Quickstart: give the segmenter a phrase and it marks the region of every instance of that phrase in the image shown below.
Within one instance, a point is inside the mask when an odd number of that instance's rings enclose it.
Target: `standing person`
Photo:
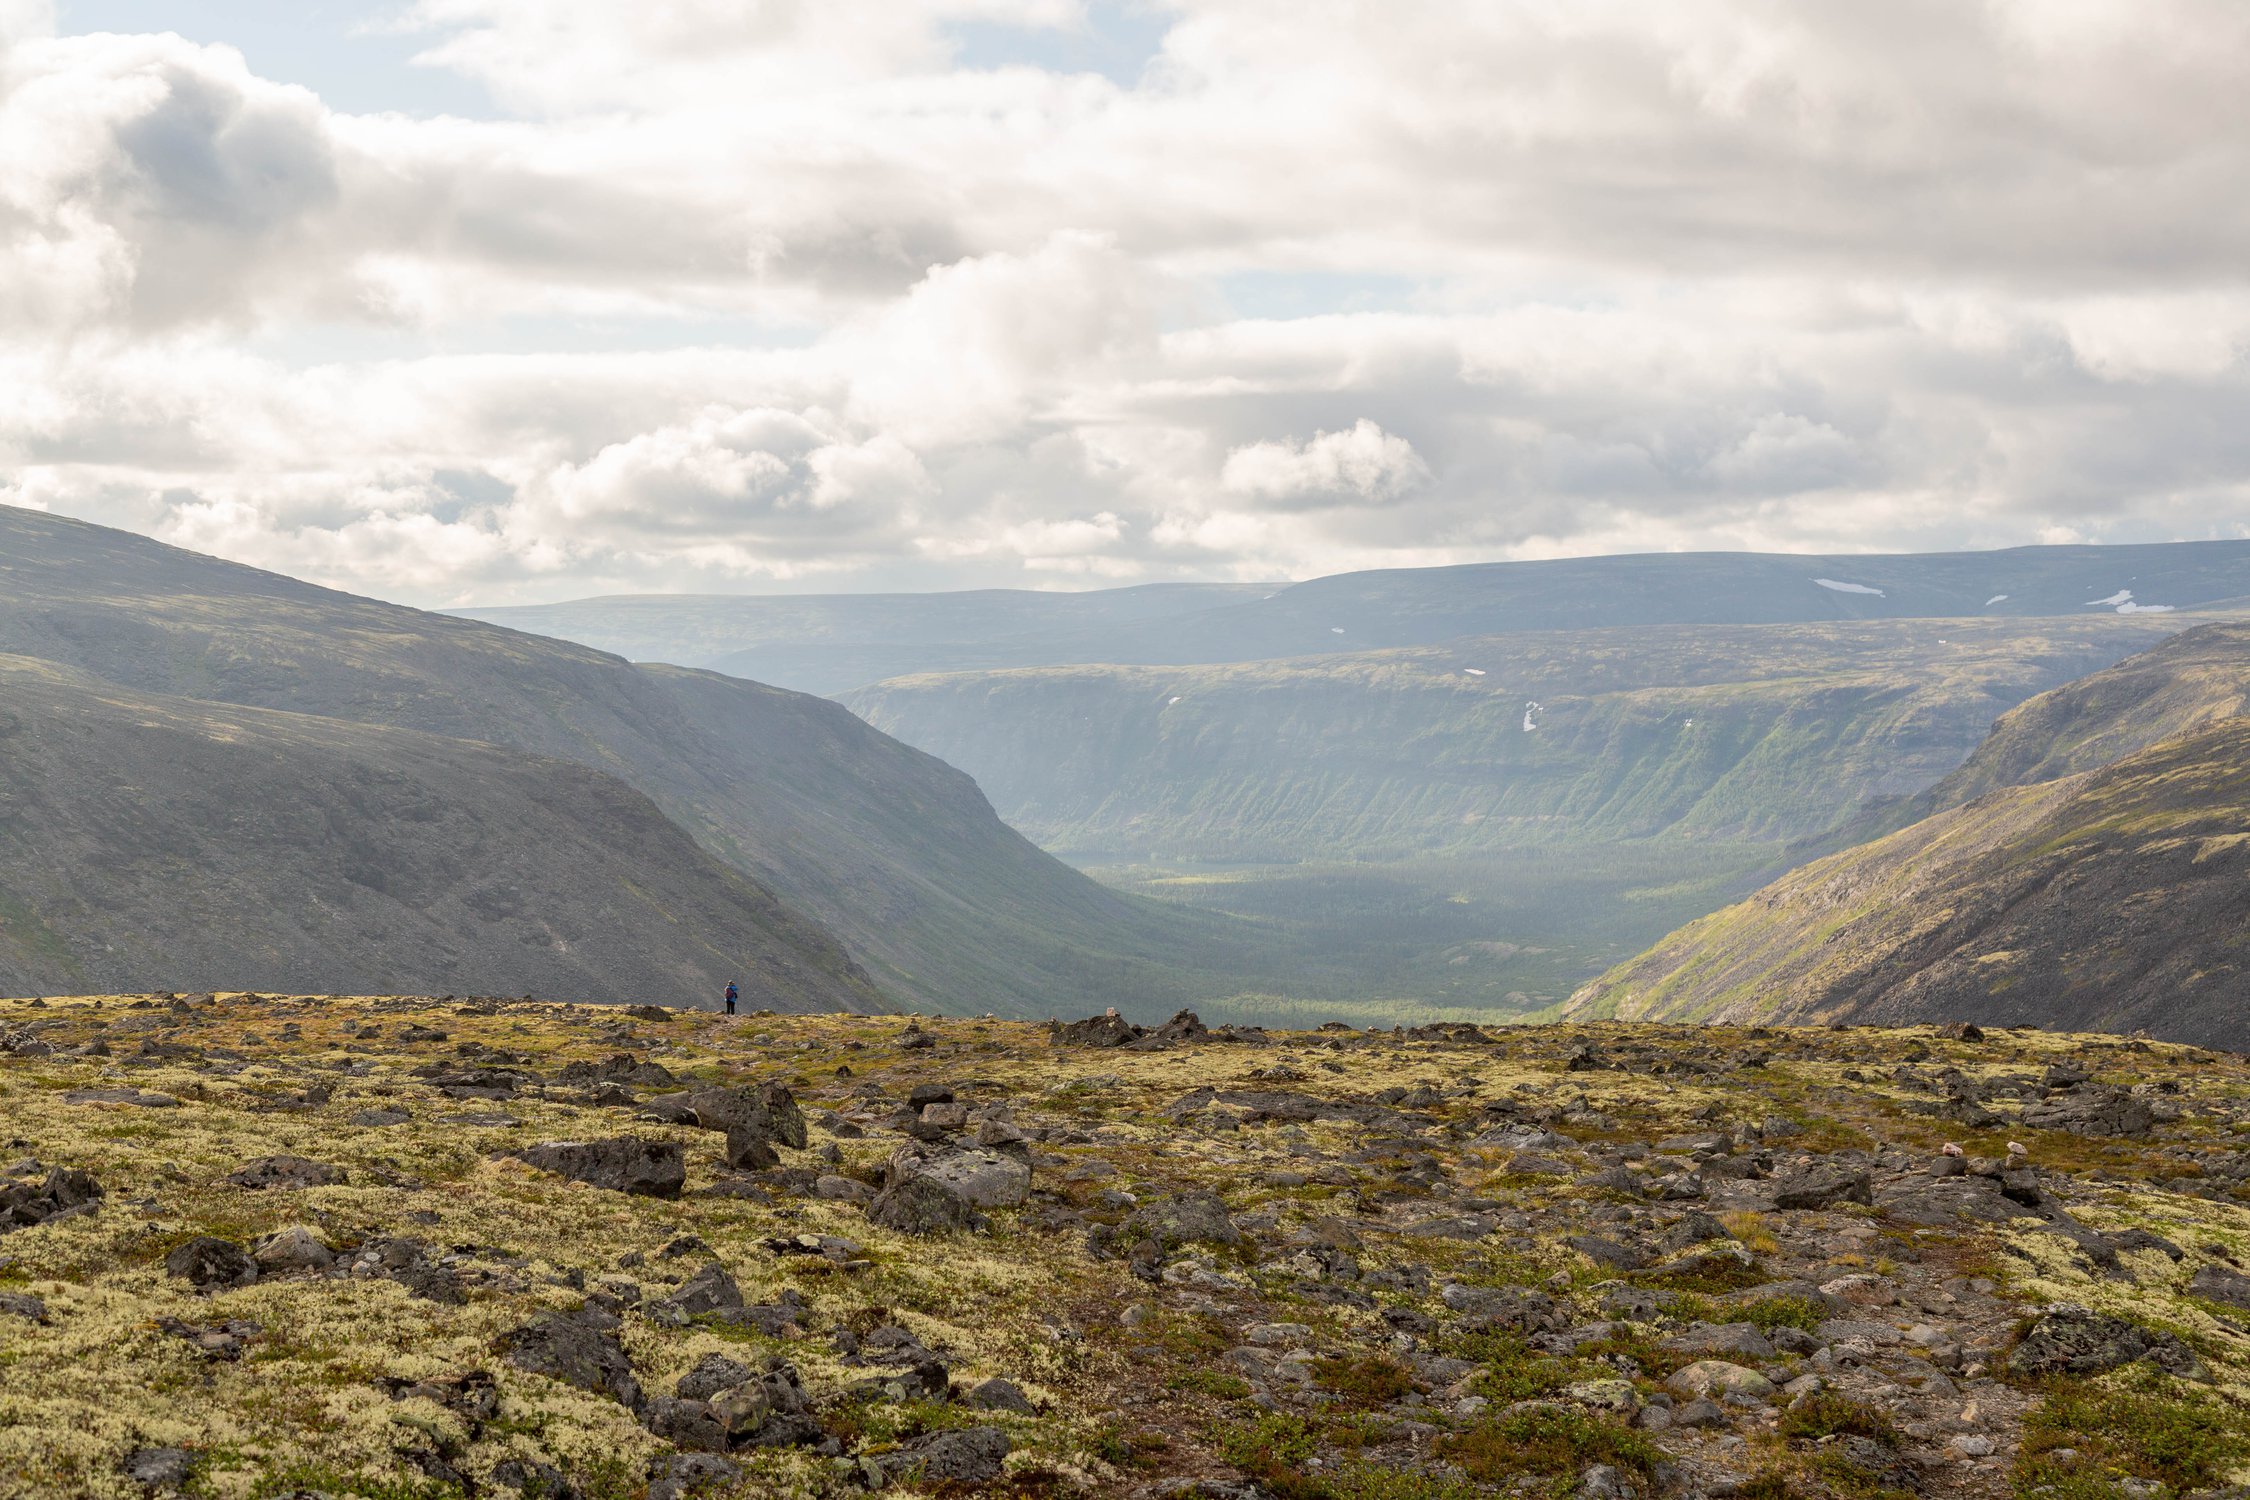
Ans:
[[[730,1016],[736,1014],[737,1009],[738,991],[736,984],[730,981],[726,988],[725,995],[725,1013]]]

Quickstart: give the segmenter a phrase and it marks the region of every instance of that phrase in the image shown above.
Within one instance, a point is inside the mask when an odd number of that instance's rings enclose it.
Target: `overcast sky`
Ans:
[[[1087,0],[0,0],[0,500],[115,524],[237,559],[412,603],[525,602],[625,591],[1089,586],[1166,578],[1298,578],[1371,566],[1678,548],[1879,550],[2250,536],[2250,7],[2237,0],[1205,0],[1120,5]]]

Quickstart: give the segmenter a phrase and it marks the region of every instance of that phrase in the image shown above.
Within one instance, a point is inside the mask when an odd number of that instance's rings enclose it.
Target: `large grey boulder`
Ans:
[[[167,1254],[165,1264],[168,1274],[189,1281],[198,1291],[213,1291],[250,1284],[258,1278],[258,1268],[251,1255],[238,1244],[212,1236],[198,1236],[176,1247]]]
[[[914,1177],[884,1188],[866,1205],[865,1214],[870,1223],[907,1234],[924,1235],[986,1228],[989,1221],[967,1200],[947,1186],[929,1177]]]
[[[279,1154],[259,1158],[246,1164],[223,1179],[227,1185],[255,1190],[315,1188],[340,1184],[346,1181],[346,1174],[339,1168],[299,1156]]]
[[[505,1359],[510,1366],[608,1397],[637,1412],[643,1404],[643,1394],[632,1364],[615,1333],[615,1320],[588,1308],[577,1313],[548,1312],[504,1334],[499,1342]]]
[[[2006,1369],[2017,1376],[2063,1375],[2096,1376],[2145,1358],[2173,1375],[2192,1376],[2202,1371],[2195,1353],[2174,1335],[2148,1330],[2128,1321],[2075,1304],[2055,1304],[2042,1311],[2006,1358]]]
[[[520,1153],[521,1159],[538,1168],[603,1189],[666,1199],[679,1198],[685,1179],[684,1152],[677,1143],[638,1137],[620,1137],[603,1140],[548,1142],[530,1146]]]
[[[992,1148],[968,1146],[935,1146],[917,1141],[901,1145],[886,1162],[886,1187],[917,1179],[936,1182],[978,1208],[1016,1207],[1029,1196],[1033,1170],[1027,1161]]]

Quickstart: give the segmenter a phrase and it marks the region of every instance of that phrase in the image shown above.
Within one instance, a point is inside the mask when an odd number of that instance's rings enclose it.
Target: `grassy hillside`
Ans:
[[[1685,922],[1738,898],[1952,771],[2004,709],[2180,629],[2180,615],[2094,618],[1705,627],[1530,633],[1403,650],[1214,667],[1084,667],[911,678],[846,697],[876,725],[970,770],[1009,821],[1120,888],[1256,922],[1284,935],[1296,989],[1355,1003],[1354,1015],[1390,1018],[1430,1004],[1518,1013],[1547,1006]],[[1229,1013],[1267,1013],[1276,1001],[1258,995]]]
[[[2250,624],[2227,622],[2201,626],[2104,670],[2040,695],[2006,714],[1966,763],[1929,792],[1932,807],[1955,806],[2002,787],[2035,784],[2108,764],[2141,749],[2250,709]]]
[[[1780,845],[1829,835],[1873,806],[1918,794],[1958,766],[2000,713],[2038,692],[2108,664],[2181,628],[2178,616],[2108,616],[2082,620],[1892,621],[1836,625],[1677,627],[1522,634],[1405,650],[1204,668],[1082,667],[909,678],[880,684],[844,699],[874,725],[971,772],[1005,818],[1046,847],[1081,857],[1236,863],[1400,859],[1532,846],[1575,846],[1657,838]]]
[[[30,658],[0,656],[0,992],[49,993],[99,987],[305,991],[330,986],[709,1005],[732,978],[755,1003],[792,1011],[884,1008],[880,994],[832,938],[752,881],[708,856],[643,796],[598,771],[480,744],[399,730],[133,693]]]
[[[641,667],[581,646],[362,599],[169,548],[126,533],[0,507],[0,650],[61,663],[137,690],[485,741],[602,770],[644,793],[710,852],[768,884],[784,901],[831,930],[889,993],[927,1006],[1040,1014],[1112,1004],[1151,1009],[1204,997],[1248,958],[1224,921],[1111,892],[1042,853],[998,820],[968,776],[874,731],[833,702],[711,674]]]
[[[2130,546],[2034,547],[1985,552],[1893,555],[1669,553],[1349,573],[1291,585],[1158,585],[1071,595],[1015,592],[791,598],[629,597],[460,613],[648,659],[675,661],[828,694],[911,674],[1082,664],[1216,664],[1437,644],[1461,637],[1655,625],[1823,623],[1912,618],[2072,616],[2126,609],[2185,609],[2250,599],[2250,540]]]
[[[1568,1008],[1573,1016],[1732,1020],[1968,1020],[2089,1030],[2146,1029],[2159,1036],[2236,1049],[2250,1048],[2250,734],[2250,719],[2236,717],[2159,744],[2103,768],[2032,786],[2003,789],[1797,871],[1742,903],[1701,919],[1578,993]]]

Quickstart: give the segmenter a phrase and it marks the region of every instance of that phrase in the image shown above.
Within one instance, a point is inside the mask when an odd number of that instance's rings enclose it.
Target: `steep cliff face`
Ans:
[[[1464,640],[1433,648],[1198,668],[1081,667],[901,678],[844,699],[876,726],[970,771],[1008,820],[1047,847],[1079,853],[1219,861],[1368,860],[1510,848],[1670,839],[1785,845],[1834,833],[1870,810],[1923,792],[1962,763],[2000,713],[2038,692],[2110,663],[2180,628],[2169,616],[2078,620],[1888,621],[1841,625],[1693,626],[1547,633]]]

